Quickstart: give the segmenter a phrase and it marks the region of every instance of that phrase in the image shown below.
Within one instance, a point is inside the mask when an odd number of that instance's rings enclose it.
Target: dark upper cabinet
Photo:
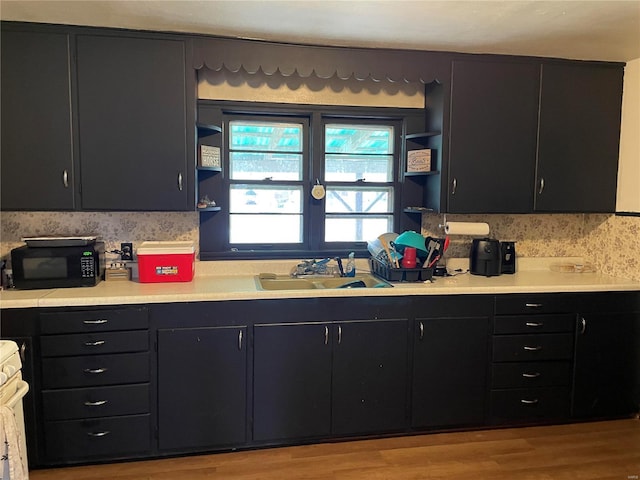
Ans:
[[[533,183],[535,159],[539,78],[539,65],[532,63],[517,63],[456,60],[452,62],[452,87],[450,112],[448,194],[448,211],[454,213],[527,213],[533,210]]]
[[[111,210],[194,210],[195,135],[193,126],[195,102],[187,87],[191,80],[187,78],[185,41],[172,39],[89,35],[77,35],[77,78],[79,153],[81,163],[82,209]]]
[[[72,151],[72,132],[71,115],[69,35],[64,33],[32,32],[3,30],[1,45],[1,200],[0,205],[3,210],[70,210],[74,208],[74,185],[75,173]]]
[[[535,210],[541,212],[615,212],[623,77],[623,68],[619,66],[568,64],[542,64]]]

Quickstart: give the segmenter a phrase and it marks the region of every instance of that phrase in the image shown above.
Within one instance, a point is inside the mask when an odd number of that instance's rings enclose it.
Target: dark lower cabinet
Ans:
[[[408,331],[407,319],[356,322],[341,322],[333,328],[338,331],[333,346],[332,385],[332,433],[338,435],[391,431],[406,428],[406,410]]]
[[[640,405],[633,392],[637,387],[640,376],[640,313],[613,313],[583,314],[578,319],[575,352],[575,371],[573,389],[572,416],[579,418],[623,416],[638,411]]]
[[[485,404],[486,367],[488,347],[489,317],[435,318],[416,319],[414,335],[412,414],[411,426],[415,428],[472,425],[480,425],[484,422]]]
[[[160,450],[195,451],[245,444],[246,438],[246,423],[247,355],[246,326],[162,329],[157,331],[158,351],[158,416],[159,420],[158,445]]]
[[[328,436],[331,432],[331,356],[330,329],[329,325],[320,323],[304,323],[300,324],[255,325],[254,330],[254,410],[253,439],[257,441]]]
[[[254,355],[254,440],[258,441],[354,434],[400,430],[405,427],[407,375],[407,346],[408,342],[407,319],[342,322],[262,325],[255,325]]]

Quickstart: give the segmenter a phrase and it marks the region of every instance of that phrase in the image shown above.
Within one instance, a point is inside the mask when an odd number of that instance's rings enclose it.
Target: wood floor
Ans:
[[[568,425],[455,433],[448,433],[267,449],[95,466],[87,466],[31,471],[30,480],[190,480],[213,479],[236,480],[351,480],[414,479],[569,480],[640,480],[640,421],[636,419]]]

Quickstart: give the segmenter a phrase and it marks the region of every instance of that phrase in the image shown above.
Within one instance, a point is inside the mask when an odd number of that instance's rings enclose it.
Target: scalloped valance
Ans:
[[[451,54],[424,51],[312,46],[273,43],[260,41],[216,38],[194,38],[193,67],[198,70],[204,68],[219,71],[225,68],[232,72],[237,72],[242,68],[251,74],[261,71],[268,75],[272,75],[278,72],[284,76],[298,75],[304,78],[313,75],[325,79],[335,76],[343,80],[351,78],[362,80],[369,78],[375,81],[411,82],[431,83],[435,80],[442,81],[449,77]]]

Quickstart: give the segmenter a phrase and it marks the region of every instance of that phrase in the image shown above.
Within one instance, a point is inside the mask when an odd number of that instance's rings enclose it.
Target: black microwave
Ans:
[[[21,289],[64,288],[69,287],[95,286],[103,277],[105,265],[105,247],[104,242],[96,242],[89,245],[42,247],[23,246],[12,250],[11,254],[13,281],[16,288]]]

